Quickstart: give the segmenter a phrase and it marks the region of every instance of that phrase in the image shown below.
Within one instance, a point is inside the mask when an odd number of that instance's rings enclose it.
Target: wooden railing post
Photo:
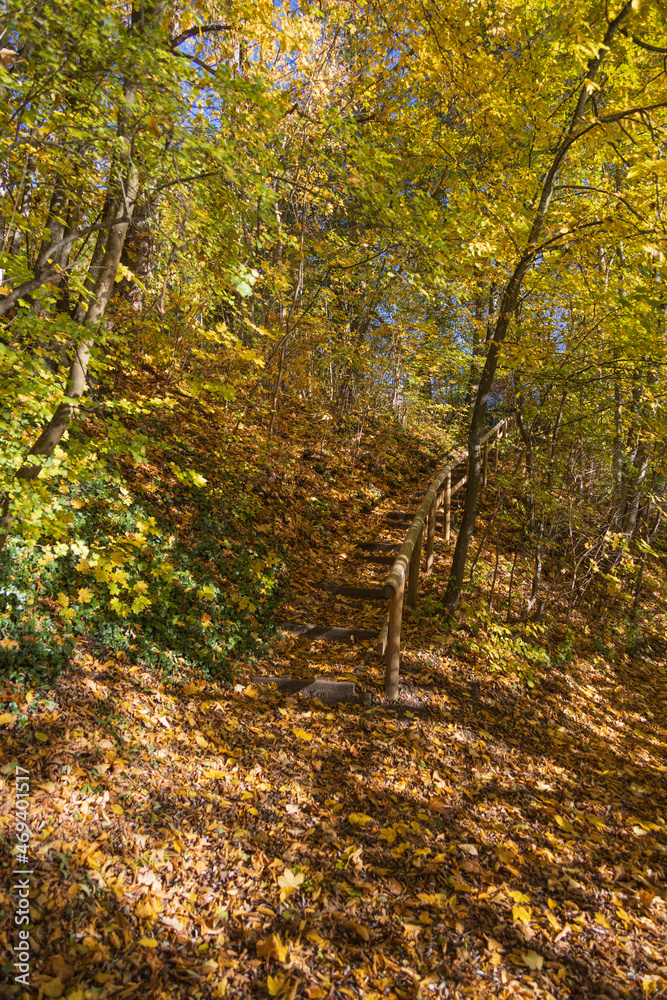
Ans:
[[[443,535],[445,543],[450,543],[451,523],[451,472],[448,472],[445,479],[443,506]]]
[[[500,441],[502,434],[502,425],[499,425],[499,428],[496,432],[495,438],[494,461],[494,472],[496,472],[498,468],[498,461],[499,453]]]
[[[488,477],[488,459],[489,443],[487,439],[483,446],[483,485],[486,489]]]
[[[433,498],[433,500],[428,514],[427,531],[426,562],[425,571],[427,575],[430,574],[433,562],[433,555],[436,517],[437,497],[437,493]]]
[[[423,526],[414,546],[410,564],[407,601],[411,608],[416,609],[418,593],[423,533]]]
[[[385,676],[385,695],[390,698],[396,698],[398,691],[398,685],[400,673],[400,639],[405,581],[405,574],[403,574],[389,603],[389,614],[387,638]]]

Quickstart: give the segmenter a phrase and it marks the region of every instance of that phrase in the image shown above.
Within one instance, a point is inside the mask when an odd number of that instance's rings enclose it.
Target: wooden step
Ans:
[[[349,585],[339,585],[322,583],[319,588],[329,594],[369,600],[386,600],[387,596],[381,588],[362,587]]]
[[[394,552],[398,553],[400,546],[398,543],[392,542],[359,542],[356,547],[367,550],[382,552]]]
[[[353,643],[359,641],[377,638],[378,634],[377,630],[373,630],[361,628],[350,628],[325,625],[283,623],[280,628],[295,636],[311,639],[322,639],[330,641]]]

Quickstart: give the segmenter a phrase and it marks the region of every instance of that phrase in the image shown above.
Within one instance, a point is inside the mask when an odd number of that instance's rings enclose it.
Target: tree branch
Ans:
[[[171,41],[171,49],[174,50],[187,39],[205,34],[215,33],[223,31],[232,31],[232,25],[217,23],[212,23],[193,27],[182,32]],[[177,53],[180,55],[183,53]]]

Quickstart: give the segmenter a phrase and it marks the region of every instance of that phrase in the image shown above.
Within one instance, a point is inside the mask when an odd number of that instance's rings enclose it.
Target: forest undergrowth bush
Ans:
[[[176,678],[190,667],[223,684],[232,681],[234,661],[243,656],[251,659],[262,652],[284,565],[282,556],[261,534],[248,545],[243,518],[221,514],[220,494],[167,476],[159,485],[162,507],[171,501],[186,516],[179,526],[119,475],[101,469],[85,483],[61,485],[53,498],[54,508],[69,507],[70,529],[67,538],[43,536],[37,540],[14,537],[0,557],[0,633],[0,666],[13,679],[49,682],[65,667],[78,644],[121,653],[154,669],[163,676]],[[248,499],[237,511],[248,518],[258,500]]]

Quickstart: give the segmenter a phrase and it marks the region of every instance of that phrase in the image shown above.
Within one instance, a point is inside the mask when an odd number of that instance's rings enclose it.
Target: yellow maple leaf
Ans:
[[[297,891],[300,886],[304,881],[304,875],[301,873],[296,873],[287,867],[281,876],[277,877],[278,884],[281,888],[281,900],[283,900],[293,893]]]
[[[287,959],[289,954],[289,946],[283,943],[278,935],[274,933],[265,939],[257,941],[256,946],[256,950],[258,958],[272,958],[283,964]]]
[[[530,902],[530,897],[527,895],[517,890],[512,890],[508,892],[508,896],[512,899],[517,903]]]
[[[289,986],[290,980],[283,975],[279,973],[275,976],[267,975],[267,989],[271,997],[276,997],[284,993]]]
[[[388,844],[392,844],[397,838],[397,834],[395,830],[389,827],[381,829],[379,835],[379,839],[385,840]]]
[[[6,725],[12,723],[17,717],[10,713],[4,713],[0,715],[0,725]]]
[[[307,733],[304,729],[299,728],[297,729],[293,729],[293,733],[301,740],[308,741],[312,740],[312,734]]]
[[[610,925],[605,915],[600,912],[596,912],[595,916],[595,920],[598,925],[604,928],[609,929]]]
[[[556,823],[564,832],[569,833],[573,833],[575,832],[574,828],[570,822],[565,818],[559,815],[555,815],[554,819]]]
[[[157,939],[150,937],[144,937],[138,941],[139,945],[150,948],[157,948]]]

